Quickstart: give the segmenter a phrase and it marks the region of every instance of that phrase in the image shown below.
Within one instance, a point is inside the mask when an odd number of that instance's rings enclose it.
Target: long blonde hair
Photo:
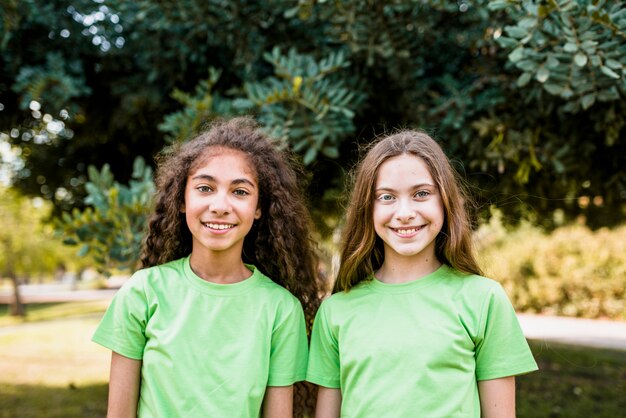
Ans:
[[[435,253],[439,261],[459,271],[470,274],[483,274],[473,254],[471,231],[471,224],[467,208],[469,201],[462,181],[438,143],[424,132],[412,130],[404,130],[381,139],[372,146],[357,167],[354,176],[354,181],[342,236],[341,260],[334,291],[347,291],[363,280],[367,280],[384,262],[384,249],[382,240],[376,235],[373,222],[374,189],[380,166],[390,158],[404,154],[414,155],[422,159],[427,166],[440,194],[444,210],[444,223],[440,232],[436,238]]]

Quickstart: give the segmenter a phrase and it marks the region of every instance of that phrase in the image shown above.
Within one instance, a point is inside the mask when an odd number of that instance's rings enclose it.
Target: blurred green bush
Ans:
[[[539,228],[524,223],[512,231],[503,227],[501,218],[497,213],[489,223],[480,227],[477,232],[478,254],[486,274],[502,283],[516,309],[521,312],[550,314],[576,317],[626,320],[626,226],[610,229],[603,228],[595,231],[581,225],[563,226],[548,234]]]

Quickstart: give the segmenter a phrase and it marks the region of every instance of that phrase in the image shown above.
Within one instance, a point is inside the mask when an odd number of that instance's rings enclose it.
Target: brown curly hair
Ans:
[[[251,118],[240,117],[229,120],[214,122],[208,129],[189,141],[177,143],[157,156],[156,186],[157,190],[154,209],[148,224],[148,231],[143,247],[141,262],[143,268],[161,264],[187,256],[192,252],[192,237],[180,208],[184,206],[184,194],[188,175],[204,160],[210,147],[227,148],[244,152],[257,173],[259,189],[259,205],[262,215],[244,239],[242,258],[245,263],[252,264],[276,283],[286,288],[300,300],[304,309],[309,329],[319,303],[318,257],[312,235],[312,222],[289,154],[278,149]]]

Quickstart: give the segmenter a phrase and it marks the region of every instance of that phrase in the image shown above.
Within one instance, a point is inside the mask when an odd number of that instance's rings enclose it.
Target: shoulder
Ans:
[[[450,308],[460,312],[471,312],[471,315],[479,315],[492,306],[505,306],[510,305],[509,299],[500,283],[493,279],[479,275],[467,274],[448,268],[446,273],[430,290],[430,295],[440,301],[448,301]]]
[[[351,311],[360,307],[367,307],[367,301],[373,297],[379,299],[372,291],[369,280],[364,280],[348,291],[341,291],[330,295],[324,298],[320,306],[320,310],[327,312],[340,312],[349,310]]]
[[[255,280],[255,297],[264,298],[273,302],[293,309],[297,308],[302,309],[299,300],[288,290],[284,287],[278,284],[271,279],[255,267],[251,266],[254,270],[253,276]]]
[[[467,293],[478,295],[483,294],[483,295],[501,291],[501,286],[499,282],[490,278],[478,275],[463,273],[448,266],[446,273],[442,276],[442,280],[439,282],[441,286]]]
[[[141,269],[132,274],[128,281],[123,285],[120,291],[143,290],[158,287],[165,286],[169,283],[172,283],[172,277],[180,276],[184,274],[184,258],[159,265]]]

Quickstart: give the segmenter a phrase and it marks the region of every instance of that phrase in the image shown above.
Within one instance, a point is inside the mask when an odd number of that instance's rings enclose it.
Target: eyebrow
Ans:
[[[411,189],[417,189],[425,187],[437,187],[433,184],[427,183],[422,183],[411,186]],[[383,186],[383,187],[376,188],[375,191],[396,191],[396,189],[392,187]]]
[[[232,180],[231,183],[233,185],[246,184],[252,187],[256,187],[254,183],[253,182],[246,178],[238,178]],[[213,176],[205,174],[201,174],[193,177],[192,176],[192,180],[204,180],[212,182],[216,182],[216,180]]]

